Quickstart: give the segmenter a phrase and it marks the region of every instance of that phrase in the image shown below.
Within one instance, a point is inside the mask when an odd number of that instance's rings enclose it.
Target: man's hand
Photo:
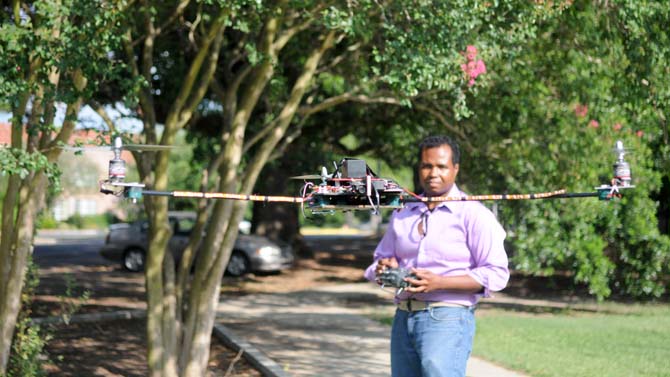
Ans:
[[[437,290],[444,289],[442,285],[443,283],[443,277],[425,269],[412,268],[412,272],[417,278],[405,278],[405,281],[409,282],[411,285],[405,289],[407,292],[418,293],[425,293],[432,292]]]
[[[383,258],[378,261],[375,269],[375,273],[377,277],[377,283],[380,283],[379,279],[379,275],[385,270],[389,268],[396,268],[400,267],[395,257],[390,257],[392,258]]]
[[[404,280],[412,284],[404,290],[408,292],[415,293],[426,293],[441,290],[457,292],[474,293],[479,293],[483,292],[484,288],[481,284],[468,275],[446,276],[438,275],[426,269],[411,268],[411,271],[417,278],[407,278]]]

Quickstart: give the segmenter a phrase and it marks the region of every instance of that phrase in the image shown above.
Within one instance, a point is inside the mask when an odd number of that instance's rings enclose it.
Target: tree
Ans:
[[[263,166],[296,139],[306,119],[335,106],[349,103],[415,106],[440,117],[436,108],[445,104],[457,114],[466,112],[462,102],[469,84],[460,67],[465,61],[462,53],[470,41],[492,46],[491,51],[502,51],[502,45],[514,43],[532,34],[531,21],[551,13],[552,9],[523,1],[506,1],[494,3],[462,2],[455,5],[429,1],[409,3],[370,1],[351,3],[306,1],[246,2],[197,3],[183,1],[173,6],[147,0],[130,9],[125,59],[133,79],[126,83],[114,82],[107,94],[131,93],[137,96],[137,112],[144,122],[144,142],[171,145],[177,130],[187,127],[190,133],[199,132],[208,147],[201,186],[224,192],[251,193]],[[147,261],[149,366],[153,375],[201,376],[205,368],[222,273],[228,261],[246,203],[219,200],[208,207],[203,202],[193,237],[177,269],[177,277],[173,276],[172,258],[166,257],[165,246],[169,233],[166,220],[167,202],[165,198],[146,198],[145,203],[149,214],[151,244]],[[143,182],[156,190],[167,190],[167,153],[158,153],[137,158]],[[447,93],[437,106],[431,100],[434,93]],[[188,274],[195,263],[195,273],[191,279]],[[164,127],[159,138],[158,122]],[[334,89],[329,83],[342,83]]]
[[[469,102],[474,116],[466,123],[492,126],[466,135],[477,145],[483,145],[469,160],[482,161],[462,170],[471,174],[462,177],[491,191],[514,192],[531,192],[561,187],[574,191],[588,191],[607,181],[612,174],[609,163],[615,159],[610,150],[618,138],[634,151],[626,156],[631,161],[636,188],[619,202],[603,203],[591,200],[505,203],[499,206],[504,224],[508,230],[514,267],[529,273],[550,275],[556,271],[567,271],[577,283],[586,284],[592,294],[600,298],[608,297],[612,292],[640,298],[656,298],[664,292],[670,259],[670,239],[659,232],[656,216],[662,177],[668,175],[668,135],[667,114],[669,105],[667,68],[662,62],[669,57],[667,24],[670,19],[670,12],[662,4],[621,1],[600,2],[579,1],[567,8],[560,16],[538,24],[537,38],[519,47],[519,56],[515,60],[490,62],[491,84]]]
[[[206,92],[216,66],[224,32],[235,8],[235,4],[212,6],[182,1],[174,5],[142,1],[128,8],[128,16],[121,55],[129,69],[129,80],[111,82],[100,98],[115,101],[123,97],[137,109],[137,114],[143,121],[143,141],[148,144],[173,145],[178,132],[189,122]],[[165,251],[171,232],[167,220],[168,201],[166,197],[147,197],[144,202],[149,218],[149,249],[146,261],[148,362],[151,376],[168,376],[185,375],[181,372],[191,366],[194,356],[180,352],[182,340],[191,345],[192,340],[181,335],[190,329],[182,327],[182,300],[175,286],[174,261]],[[140,179],[155,190],[167,190],[169,152],[135,153]],[[181,75],[169,81],[159,81],[162,74],[166,74],[163,64],[179,71]],[[186,282],[190,268],[179,270],[179,278]],[[205,219],[201,217],[193,233],[199,234]],[[110,121],[107,126],[114,132],[115,125]],[[104,112],[100,104],[94,103],[100,112]],[[165,82],[172,86],[160,87]],[[188,250],[193,250],[195,244],[191,244]]]
[[[413,141],[433,130],[464,136],[456,121],[469,114],[464,100],[474,78],[465,76],[461,66],[468,62],[464,52],[470,43],[483,46],[485,57],[506,56],[505,46],[516,44],[532,33],[532,20],[551,16],[559,7],[537,7],[520,3],[492,4],[467,3],[453,9],[453,5],[419,2],[399,4],[385,2],[341,9],[328,7],[327,20],[344,29],[342,40],[334,49],[334,57],[318,70],[311,88],[305,95],[306,100],[298,109],[287,139],[306,138],[299,149],[281,147],[273,155],[292,160],[291,167],[297,167],[296,162],[302,162],[302,172],[313,171],[331,158],[318,158],[325,152],[351,156],[372,151],[396,164],[413,160]],[[278,62],[280,67],[271,83],[272,88],[265,103],[284,103],[277,95],[285,92],[284,87],[299,70],[295,67],[298,55],[293,49],[283,53],[291,57]],[[271,218],[273,209],[285,207],[280,204],[255,205],[254,216],[268,211]],[[359,142],[354,149],[341,144],[340,138],[353,134]],[[272,180],[281,180],[301,171],[286,172],[279,169],[271,174],[284,173],[281,178],[273,176]],[[309,34],[296,36],[300,46],[309,43]],[[255,132],[253,121],[263,120],[263,113],[251,120],[250,131]],[[258,112],[279,111],[259,105]],[[519,12],[516,16],[505,10],[512,8]],[[277,227],[282,228],[287,222],[276,223]],[[263,173],[264,182],[270,173]],[[266,232],[269,226],[260,226]],[[274,119],[274,114],[264,116]]]
[[[0,49],[3,57],[0,62],[0,90],[3,94],[2,102],[9,103],[12,115],[11,146],[0,150],[0,163],[3,175],[7,175],[7,190],[2,203],[2,223],[0,241],[0,375],[5,373],[18,312],[20,308],[20,297],[25,277],[27,260],[32,252],[32,243],[36,218],[44,203],[48,180],[53,184],[49,187],[57,188],[59,174],[55,163],[61,151],[60,144],[67,142],[74,127],[77,114],[84,100],[90,96],[99,81],[115,69],[107,54],[117,41],[116,21],[120,13],[118,7],[94,1],[51,1],[14,1],[4,6],[1,16]],[[56,106],[59,102],[67,105],[65,120],[60,128],[55,127]]]
[[[464,159],[459,180],[470,193],[541,191],[558,187],[576,191],[592,190],[595,185],[606,182],[611,173],[612,147],[618,138],[634,150],[627,157],[632,163],[637,188],[620,202],[604,203],[585,200],[497,203],[498,210],[508,230],[513,265],[517,270],[532,274],[550,275],[558,271],[570,273],[576,284],[586,284],[593,295],[602,299],[613,293],[642,298],[653,298],[663,294],[668,270],[667,205],[668,176],[667,67],[662,63],[668,56],[666,24],[669,12],[659,3],[640,4],[620,0],[603,4],[581,1],[559,5],[562,11],[535,24],[536,37],[505,45],[505,55],[483,49],[488,71],[466,95],[467,110],[461,114],[449,110],[454,99],[441,93],[427,97],[423,94],[412,99],[413,109],[388,107],[393,102],[387,99],[384,111],[374,111],[372,107],[353,104],[312,115],[301,128],[304,138],[282,156],[294,168],[302,159],[313,165],[289,172],[285,176],[317,171],[318,165],[330,159],[316,157],[324,150],[342,155],[353,155],[367,150],[391,160],[412,162],[414,145],[406,145],[429,132],[449,132],[464,146]],[[321,90],[328,92],[345,84],[338,76],[323,74]],[[356,135],[358,148],[350,149],[339,142],[346,135]],[[272,211],[271,206],[263,204],[253,212]],[[261,229],[283,226],[270,221]],[[657,230],[655,213],[661,222]],[[430,102],[444,105],[426,107]]]

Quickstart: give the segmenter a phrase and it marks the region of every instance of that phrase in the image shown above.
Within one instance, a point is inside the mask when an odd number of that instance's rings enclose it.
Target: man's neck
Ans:
[[[449,189],[442,193],[433,195],[424,195],[427,197],[445,197],[449,195],[455,185],[452,185]],[[434,210],[439,204],[444,203],[442,202],[426,202],[425,204],[430,211]]]

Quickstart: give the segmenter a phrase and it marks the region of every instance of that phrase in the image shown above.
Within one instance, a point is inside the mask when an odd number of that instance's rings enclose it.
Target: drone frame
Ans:
[[[328,174],[327,169],[323,168],[320,175],[308,175],[293,178],[307,181],[301,190],[301,196],[274,196],[192,191],[162,191],[146,190],[144,184],[124,182],[120,175],[112,175],[112,164],[114,160],[110,161],[110,170],[109,179],[100,182],[100,189],[102,193],[126,197],[135,202],[143,196],[165,196],[179,198],[194,198],[293,203],[300,204],[304,215],[306,206],[314,214],[331,213],[336,210],[348,211],[355,210],[370,210],[377,215],[382,208],[402,208],[405,203],[418,202],[478,201],[555,199],[596,197],[601,200],[608,201],[622,196],[621,190],[635,188],[631,183],[630,167],[623,157],[628,152],[621,141],[617,141],[614,150],[617,155],[617,160],[614,164],[614,174],[610,183],[594,187],[595,191],[570,193],[563,189],[540,193],[475,195],[432,197],[421,197],[404,188],[391,179],[379,178],[362,159],[346,158],[336,165],[333,173]],[[319,185],[308,180],[320,179]],[[115,160],[117,153],[122,147],[115,147]]]

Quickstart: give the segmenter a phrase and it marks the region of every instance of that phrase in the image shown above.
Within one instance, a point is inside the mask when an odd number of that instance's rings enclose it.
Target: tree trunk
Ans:
[[[299,220],[298,216],[299,208],[293,204],[287,203],[264,203],[256,202],[253,205],[252,217],[252,232],[256,234],[265,236],[273,240],[282,241],[288,243],[292,243],[297,236],[299,231]],[[262,177],[256,185],[256,190],[268,195],[284,195],[287,191],[287,183],[290,178],[283,167],[284,163],[280,161],[279,166],[266,166],[263,170]]]
[[[166,286],[171,284],[164,279],[163,268],[166,258],[171,258],[171,255],[166,255],[166,249],[171,233],[167,219],[167,198],[162,197],[147,199],[148,208],[150,207],[149,249],[146,257],[145,270],[147,293],[147,358],[151,377],[170,377],[177,376],[175,355],[176,349],[170,349],[176,336],[169,323],[174,321],[175,313],[170,311],[171,306],[167,304],[175,298],[166,294]]]
[[[46,188],[46,177],[39,171],[29,183],[22,186],[19,195],[19,209],[14,226],[14,241],[8,250],[3,250],[3,254],[9,255],[10,263],[7,276],[3,278],[0,295],[0,376],[6,372],[15,326],[21,303],[21,294],[24,282],[28,257],[32,254],[33,248],[32,244],[35,222]]]
[[[149,249],[145,266],[147,293],[147,359],[151,377],[179,376],[178,350],[180,345],[182,326],[179,322],[183,292],[176,293],[185,283],[176,280],[173,255],[166,249],[172,232],[168,225],[168,202],[166,197],[147,197],[145,203],[149,218],[150,227],[149,236]],[[229,10],[223,7],[200,42],[197,53],[191,62],[177,94],[165,118],[160,144],[167,146],[174,144],[176,133],[187,124],[204,96],[215,71]],[[164,191],[168,190],[168,152],[163,151],[147,157],[140,157],[138,165],[143,182],[155,190]],[[154,40],[160,34],[154,26],[152,16],[147,13],[145,25],[147,34],[142,52],[142,75],[150,82],[152,65]],[[150,94],[146,91],[140,91],[140,101],[143,111],[148,117],[144,119],[146,140],[154,143],[157,135],[154,103]],[[134,74],[139,75],[140,70],[135,63],[135,57],[129,37],[125,47],[128,61]]]
[[[246,203],[242,202],[222,201],[216,203],[204,245],[196,265],[195,277],[192,284],[188,315],[184,327],[184,335],[180,360],[180,368],[186,377],[200,377],[204,374],[210,347],[212,329],[220,291],[219,287],[224,269],[229,259]],[[223,192],[234,192],[239,183],[238,170],[242,155],[245,130],[252,110],[273,73],[273,66],[266,62],[258,67],[251,80],[252,85],[248,86],[233,121],[232,130],[225,146],[222,151],[224,155],[220,171],[221,181],[218,189]],[[334,32],[330,32],[325,38],[323,44],[312,53],[305,63],[303,72],[295,83],[289,100],[278,117],[279,121],[246,167],[246,173],[242,180],[240,192],[246,194],[250,193],[262,168],[277,144],[285,133],[295,113],[305,91],[313,76],[321,56],[334,42]],[[269,38],[261,44],[267,48],[272,45],[272,37],[277,27],[276,20],[269,20],[265,26]],[[275,56],[277,51],[267,50],[270,56]],[[225,235],[221,235],[221,229],[225,229]]]
[[[1,282],[0,289],[0,376],[6,372],[16,322],[21,306],[21,295],[24,283],[28,258],[32,253],[36,219],[44,203],[47,187],[47,177],[44,170],[38,170],[22,180],[13,175],[9,177],[9,187],[3,205],[2,231],[0,245]],[[70,103],[66,110],[66,120],[56,138],[58,140],[68,140],[75,125],[69,117],[78,112],[83,101],[79,98],[74,103]],[[13,122],[12,135],[12,147],[19,149],[24,149],[22,143],[23,127],[20,122],[21,116],[17,116]],[[48,162],[53,162],[57,160],[61,150],[53,149],[46,154]],[[46,144],[50,139],[51,135],[42,133],[41,140]],[[25,111],[23,104],[14,110],[14,114]],[[28,152],[32,152],[33,145],[28,144]],[[28,141],[36,142],[37,136]]]
[[[285,242],[291,244],[298,238],[299,232],[299,218],[298,209],[295,205],[284,203],[255,203],[253,207],[253,216],[252,227],[253,233],[264,236],[272,240]]]
[[[184,325],[185,333],[182,349],[183,377],[196,377],[204,375],[210,349],[212,331],[219,299],[221,279],[232,250],[237,235],[238,225],[244,213],[245,203],[239,202],[216,202],[212,222],[208,230],[208,238],[205,244],[205,249],[201,251],[203,255],[197,261],[194,281],[189,302],[189,311]],[[226,229],[226,232],[216,232],[217,229]],[[210,237],[213,232],[214,236]]]

